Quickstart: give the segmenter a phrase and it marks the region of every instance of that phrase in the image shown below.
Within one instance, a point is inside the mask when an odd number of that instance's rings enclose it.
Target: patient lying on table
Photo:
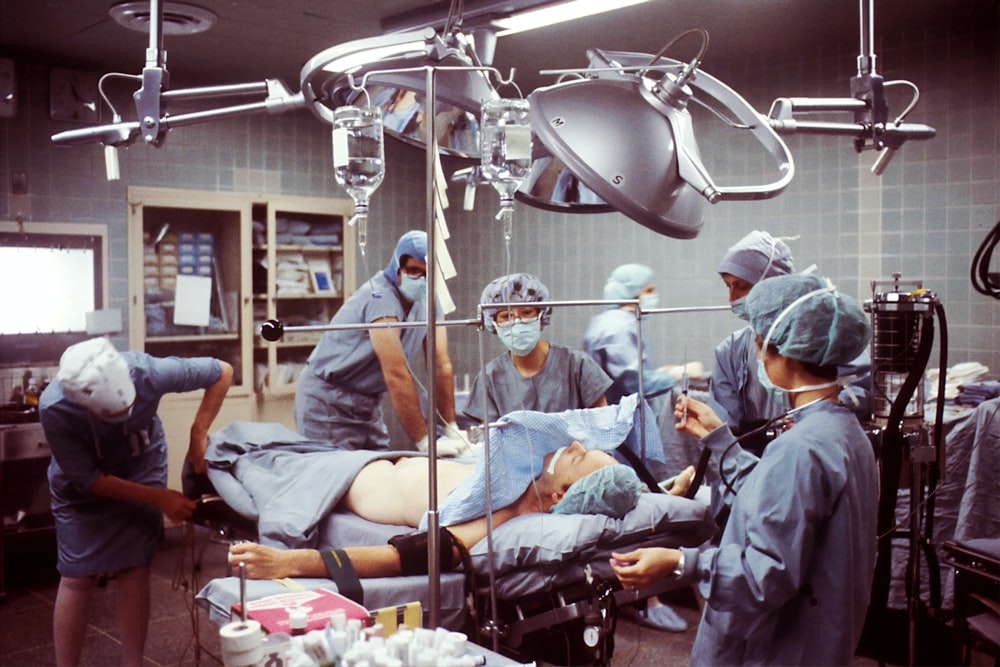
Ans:
[[[617,463],[609,453],[596,449],[588,450],[577,440],[545,456],[541,474],[531,481],[515,501],[492,511],[493,526],[497,526],[516,516],[534,512],[601,513],[622,516],[635,506],[641,485],[632,469]],[[328,552],[311,549],[281,549],[253,543],[234,544],[228,558],[231,564],[244,563],[247,577],[255,579],[291,577],[377,577],[427,573],[426,536],[419,534],[398,536],[383,546],[349,547]],[[418,527],[428,511],[429,470],[426,458],[405,457],[394,460],[377,459],[366,464],[357,475],[340,502],[341,507],[373,522]],[[447,526],[447,533],[442,530],[442,571],[453,568],[459,560],[449,537],[466,546],[473,545],[487,535],[487,523],[484,515]],[[440,459],[437,464],[438,497],[446,498],[473,473],[475,464]],[[675,495],[683,494],[693,476],[692,469],[681,475],[670,492]]]

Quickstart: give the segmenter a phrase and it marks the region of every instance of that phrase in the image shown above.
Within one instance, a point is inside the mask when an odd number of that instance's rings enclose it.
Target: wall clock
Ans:
[[[51,68],[50,73],[50,118],[54,120],[88,123],[97,123],[100,119],[100,107],[101,103],[98,89],[99,73],[57,68]]]

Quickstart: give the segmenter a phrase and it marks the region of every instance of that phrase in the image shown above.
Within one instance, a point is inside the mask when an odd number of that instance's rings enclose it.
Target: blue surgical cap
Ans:
[[[603,514],[619,519],[623,517],[636,506],[643,488],[636,473],[630,466],[616,464],[603,467],[583,477],[570,485],[562,499],[552,507],[551,512],[559,514]]]
[[[392,257],[384,272],[385,277],[394,285],[398,287],[398,274],[401,264],[401,256],[406,255],[425,263],[427,256],[427,234],[423,231],[411,230],[402,235],[398,241]]]
[[[746,297],[746,307],[751,326],[762,341],[770,334],[768,345],[773,347],[783,356],[820,366],[845,365],[857,358],[865,348],[870,338],[870,327],[868,318],[856,301],[836,291],[827,280],[814,274],[793,274],[769,279],[756,284]],[[794,303],[807,294],[811,296]]]
[[[605,300],[612,300],[635,299],[645,287],[654,281],[655,277],[654,271],[646,265],[632,263],[619,266],[611,274],[604,288],[603,296]],[[608,308],[616,308],[618,305],[609,305]]]
[[[729,274],[741,279],[753,286],[763,279],[791,273],[795,270],[790,249],[784,241],[772,237],[769,233],[755,230],[751,232],[734,245],[730,247],[717,269],[718,274]]]
[[[494,303],[529,303],[549,300],[549,290],[538,278],[526,273],[516,273],[496,278],[484,288],[479,303],[484,306]],[[495,333],[494,315],[501,309],[497,308],[490,309],[486,307],[485,312],[487,316],[485,323],[488,330]],[[551,319],[551,307],[541,308],[539,316],[542,329],[547,327]]]

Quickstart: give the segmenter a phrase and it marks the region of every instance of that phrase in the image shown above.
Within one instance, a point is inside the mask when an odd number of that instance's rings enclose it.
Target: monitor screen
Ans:
[[[38,363],[57,360],[65,347],[86,337],[86,314],[102,307],[102,238],[88,235],[0,233],[0,320],[0,363]]]

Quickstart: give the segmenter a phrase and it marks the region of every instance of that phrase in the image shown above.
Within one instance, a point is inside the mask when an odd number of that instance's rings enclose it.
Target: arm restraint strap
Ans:
[[[345,551],[338,549],[320,550],[328,575],[337,585],[339,593],[363,606],[364,602],[364,592],[359,578],[353,566]]]
[[[404,576],[427,574],[429,569],[428,560],[428,535],[427,530],[413,533],[394,536],[388,540],[388,544],[395,548],[399,555],[401,570]],[[446,572],[452,570],[461,562],[461,555],[465,546],[444,527],[439,527],[440,572]],[[459,555],[456,559],[455,547],[458,547]]]

